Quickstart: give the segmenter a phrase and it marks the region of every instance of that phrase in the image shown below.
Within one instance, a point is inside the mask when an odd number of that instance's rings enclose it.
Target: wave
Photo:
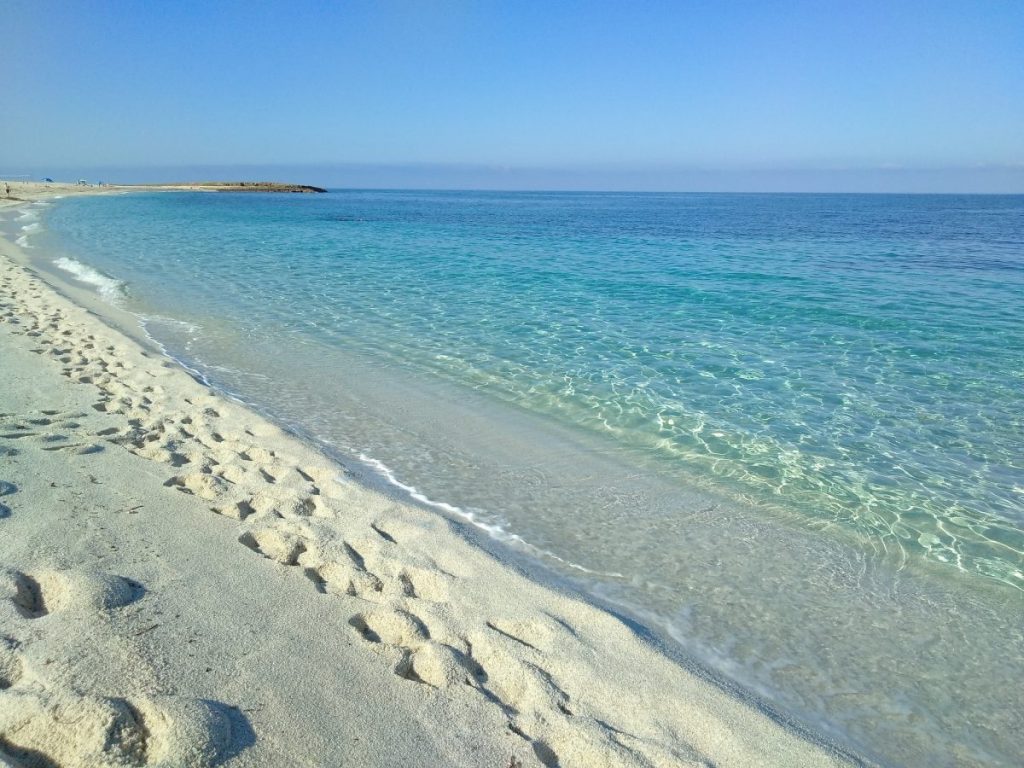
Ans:
[[[195,335],[199,332],[201,327],[198,324],[162,315],[136,314],[139,322],[148,337],[155,343],[160,343],[149,333],[148,324],[155,323],[176,327],[183,330],[190,335]]]
[[[27,208],[19,208],[20,214],[13,219],[17,222],[26,222],[20,228],[21,234],[15,240],[16,245],[26,249],[35,247],[28,242],[30,237],[37,234],[43,230],[43,226],[39,221],[39,217],[38,213]]]
[[[68,257],[61,257],[53,261],[55,266],[71,274],[79,281],[93,286],[102,297],[115,304],[124,292],[124,284],[120,281],[107,276],[88,266]]]

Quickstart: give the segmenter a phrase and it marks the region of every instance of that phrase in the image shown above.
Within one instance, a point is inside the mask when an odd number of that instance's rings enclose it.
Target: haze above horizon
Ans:
[[[0,11],[8,73],[0,132],[0,175],[103,174],[107,181],[181,181],[186,173],[236,169],[236,178],[254,178],[272,168],[306,173],[298,181],[328,186],[511,189],[571,189],[717,191],[815,191],[1024,192],[1024,3],[989,0],[974,2],[880,2],[574,3],[381,0],[344,3],[104,3],[9,0]]]

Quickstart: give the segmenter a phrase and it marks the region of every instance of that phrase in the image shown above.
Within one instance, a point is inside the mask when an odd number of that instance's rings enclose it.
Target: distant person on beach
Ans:
[[[5,195],[10,198],[10,188],[9,183],[5,182]]]

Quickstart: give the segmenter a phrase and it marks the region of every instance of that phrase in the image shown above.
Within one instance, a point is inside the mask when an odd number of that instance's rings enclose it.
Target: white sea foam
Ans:
[[[551,559],[567,567],[588,574],[622,579],[622,574],[595,571],[560,557],[554,553],[531,544],[519,535],[509,532],[499,525],[483,521],[476,512],[444,502],[432,500],[413,486],[401,482],[386,464],[365,454],[359,453],[359,461],[376,472],[390,484],[407,494],[412,499],[424,505],[458,517],[484,532],[496,540],[521,549],[540,559]]]
[[[79,281],[90,285],[96,288],[98,293],[109,301],[116,302],[122,293],[123,285],[120,281],[113,279],[82,263],[67,257],[60,257],[54,261],[55,266],[71,274]]]
[[[149,333],[148,324],[155,323],[167,325],[176,327],[184,331],[191,336],[195,336],[200,331],[200,326],[194,323],[161,315],[151,315],[139,314],[137,316],[141,325],[151,339],[156,343],[156,341]]]
[[[36,212],[29,210],[24,210],[17,218],[17,220],[22,221],[29,221],[38,219],[38,215]]]
[[[30,222],[20,227],[21,235],[14,241],[17,245],[23,248],[32,248],[29,242],[30,237],[41,232],[43,228],[41,223],[34,221],[37,217],[34,213],[26,212],[16,218],[19,222],[27,220]]]

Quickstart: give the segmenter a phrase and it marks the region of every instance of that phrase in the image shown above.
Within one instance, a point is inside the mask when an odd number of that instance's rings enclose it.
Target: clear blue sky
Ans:
[[[941,189],[985,187],[1024,192],[1024,0],[912,0],[599,2],[427,0],[342,2],[103,2],[1,0],[0,59],[5,71],[0,116],[0,172],[105,169],[111,174],[160,175],[237,165],[303,167],[304,179],[359,185],[471,186],[623,188],[849,188],[893,185]]]

